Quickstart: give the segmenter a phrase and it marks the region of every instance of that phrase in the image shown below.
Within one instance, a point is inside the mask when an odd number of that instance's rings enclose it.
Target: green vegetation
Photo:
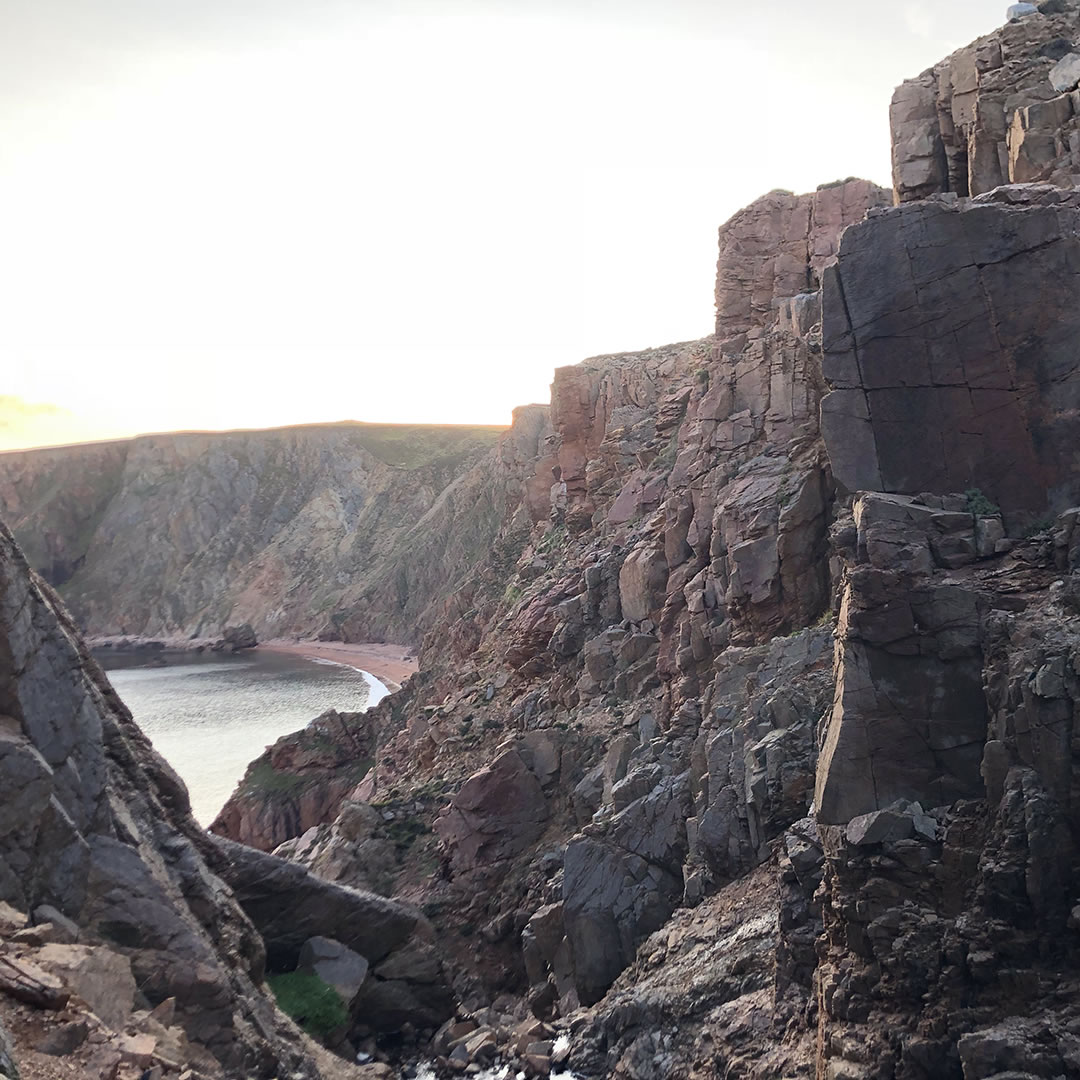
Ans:
[[[399,855],[403,855],[415,842],[419,837],[431,832],[430,827],[415,817],[405,817],[386,823],[385,828],[387,836],[394,845]]]
[[[970,513],[977,517],[995,516],[1000,514],[1000,508],[995,504],[978,488],[971,488],[964,492],[967,502],[967,506]]]
[[[1033,522],[1025,531],[1025,538],[1031,538],[1037,535],[1051,531],[1055,523],[1054,519],[1050,517],[1043,517]]]
[[[503,604],[508,607],[512,607],[518,603],[522,596],[522,589],[516,584],[512,582],[505,589],[503,597]]]
[[[243,781],[243,791],[253,794],[292,794],[305,786],[306,782],[304,778],[291,774],[280,773],[275,770],[266,756],[258,759],[249,766]]]
[[[564,525],[558,525],[549,529],[541,539],[538,545],[538,550],[543,553],[549,552],[562,545],[567,536],[567,527]]]
[[[290,973],[269,976],[267,981],[281,1009],[311,1035],[320,1038],[325,1038],[346,1024],[348,1016],[345,1003],[337,991],[327,984],[316,975],[295,971]]]
[[[707,390],[710,384],[710,373],[708,369],[704,367],[700,367],[695,370],[694,375],[695,379],[706,388]]]
[[[473,425],[373,424],[359,423],[354,425],[360,436],[359,441],[367,450],[386,464],[407,469],[416,469],[433,463],[441,459],[462,457],[477,450],[492,447],[506,428],[497,426]]]

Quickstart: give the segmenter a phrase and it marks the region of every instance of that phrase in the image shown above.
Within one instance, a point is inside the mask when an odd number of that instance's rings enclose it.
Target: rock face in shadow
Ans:
[[[436,1027],[453,1014],[454,1001],[434,945],[432,929],[419,911],[375,895],[322,880],[296,864],[223,839],[215,839],[216,851],[210,859],[266,942],[269,963],[278,970],[292,970],[300,961],[303,947],[311,938],[330,937],[365,959],[370,969],[353,1003],[354,1014],[370,1029],[396,1031],[404,1024]]]
[[[309,1079],[321,1075],[299,1046],[296,1033],[260,989],[265,954],[258,934],[199,852],[204,837],[191,817],[186,789],[137,728],[85,650],[58,600],[30,569],[9,532],[0,525],[0,842],[0,899],[25,913],[47,904],[77,925],[84,941],[102,943],[129,962],[143,1002],[152,1006],[174,997],[178,1023],[231,1073],[267,1077],[286,1071]]]
[[[845,492],[944,493],[978,489],[1010,514],[1059,512],[1071,504],[1073,479],[1080,459],[1080,380],[1074,344],[1080,331],[1080,195],[1046,187],[1004,189],[972,201],[929,201],[884,212],[845,232],[837,265],[826,272],[823,373],[833,389],[822,402],[822,428],[835,479]]]

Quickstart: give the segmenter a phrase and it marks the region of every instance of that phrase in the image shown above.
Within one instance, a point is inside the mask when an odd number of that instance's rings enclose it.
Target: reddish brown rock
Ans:
[[[486,768],[470,777],[435,823],[435,830],[447,846],[456,869],[468,870],[483,864],[506,860],[522,852],[542,834],[548,814],[548,807],[539,781],[516,750],[508,749]]]
[[[332,821],[347,796],[363,779],[374,760],[374,733],[364,714],[328,711],[297,732],[282,737],[249,765],[242,781],[209,828],[211,832],[268,852],[317,825]]]
[[[1061,94],[1050,79],[1056,62],[1073,50],[1080,28],[1080,11],[1073,0],[1067,0],[1056,12],[1012,21],[954,54],[897,89],[891,105],[893,177],[896,202],[915,201],[936,193],[953,192],[962,196],[982,194],[1002,184],[1046,180],[1068,188],[1080,181],[1080,129],[1075,95]]]
[[[888,192],[865,180],[850,180],[826,186],[804,196],[774,190],[738,213],[720,228],[716,291],[716,335],[724,351],[740,352],[746,340],[745,335],[758,333],[775,319],[778,301],[818,289],[822,271],[835,257],[840,234],[847,225],[861,220],[869,208],[889,202]]]

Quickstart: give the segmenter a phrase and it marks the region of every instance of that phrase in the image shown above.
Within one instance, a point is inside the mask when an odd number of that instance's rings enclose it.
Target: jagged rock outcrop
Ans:
[[[1029,17],[1015,20],[959,51],[896,90],[890,111],[893,149],[893,180],[897,202],[905,203],[947,191],[963,196],[983,194],[1003,184],[1046,180],[1062,188],[1080,184],[1080,112],[1075,81],[1068,80],[1060,64],[1065,57],[1080,51],[1080,6],[1073,0],[1062,0]]]
[[[260,988],[265,957],[263,943],[224,885],[209,869],[201,852],[202,836],[190,813],[186,790],[135,725],[82,645],[64,609],[32,572],[8,531],[0,525],[0,769],[4,792],[0,814],[0,899],[25,914],[46,905],[56,909],[58,921],[73,920],[84,940],[131,969],[141,1002],[153,1006],[174,998],[177,1024],[226,1071],[268,1078],[285,1071],[311,1079],[321,1075],[291,1027]]]
[[[337,732],[317,775],[351,780],[341,803],[268,832],[291,863],[224,844],[215,858],[285,964],[314,936],[331,938],[370,962],[380,1022],[405,1030],[444,990],[415,911],[349,889],[358,885],[419,904],[435,930],[462,1015],[432,1041],[440,1070],[519,1062],[542,1074],[556,1059],[553,1023],[571,1040],[557,1051],[586,1080],[691,1080],[812,1076],[825,1080],[1048,1080],[1080,1072],[1080,861],[1075,720],[1080,693],[1080,491],[1076,458],[1077,196],[1070,184],[1073,129],[1053,80],[1065,80],[1076,3],[1052,0],[903,90],[894,109],[899,208],[884,209],[881,189],[853,180],[801,197],[773,192],[722,229],[717,338],[589,361],[556,373],[550,424],[538,413],[457,491],[498,479],[500,495],[482,504],[488,550],[438,603],[415,679],[364,717],[371,738],[360,751]],[[1049,184],[986,187],[1045,157]],[[468,519],[441,502],[430,536]],[[348,772],[370,754],[373,764],[358,785]],[[1039,152],[1034,117],[1054,132]],[[285,891],[300,903],[290,918],[281,913]],[[1017,115],[1025,138],[1006,134]]]
[[[242,780],[209,828],[214,833],[263,851],[269,851],[325,821],[333,819],[347,796],[360,783],[373,763],[375,748],[372,727],[363,713],[340,713],[330,709],[300,731],[280,738],[249,765]]]
[[[322,880],[296,864],[224,839],[216,839],[210,859],[265,940],[269,962],[279,969],[292,970],[300,963],[303,946],[314,937],[330,937],[366,959],[370,968],[352,1003],[352,1016],[366,1031],[397,1031],[404,1025],[435,1028],[453,1013],[453,1001],[434,942],[433,930],[419,911],[369,893]]]
[[[749,337],[760,335],[774,318],[780,301],[819,290],[823,269],[835,259],[839,236],[846,226],[861,221],[869,208],[887,205],[890,200],[887,191],[867,181],[851,180],[823,186],[813,193],[798,195],[784,191],[770,192],[733,216],[720,229],[716,291],[716,335],[721,350],[741,353]]]

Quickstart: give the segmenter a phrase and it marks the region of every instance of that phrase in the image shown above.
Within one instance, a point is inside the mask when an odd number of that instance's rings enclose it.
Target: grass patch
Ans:
[[[477,450],[493,447],[506,428],[497,426],[477,425],[427,425],[371,424],[361,423],[355,425],[361,444],[376,457],[389,465],[409,469],[419,468],[447,458],[461,457]]]
[[[967,502],[967,507],[970,513],[977,517],[995,516],[1000,514],[1000,508],[995,504],[978,488],[971,488],[964,492]]]
[[[246,772],[243,783],[243,791],[252,794],[291,794],[303,788],[306,783],[305,779],[296,775],[277,772],[268,760],[261,758],[253,762]]]
[[[336,990],[324,982],[317,975],[295,971],[290,973],[269,976],[267,981],[281,1009],[311,1035],[320,1038],[325,1038],[345,1025],[348,1017],[346,1004]]]

